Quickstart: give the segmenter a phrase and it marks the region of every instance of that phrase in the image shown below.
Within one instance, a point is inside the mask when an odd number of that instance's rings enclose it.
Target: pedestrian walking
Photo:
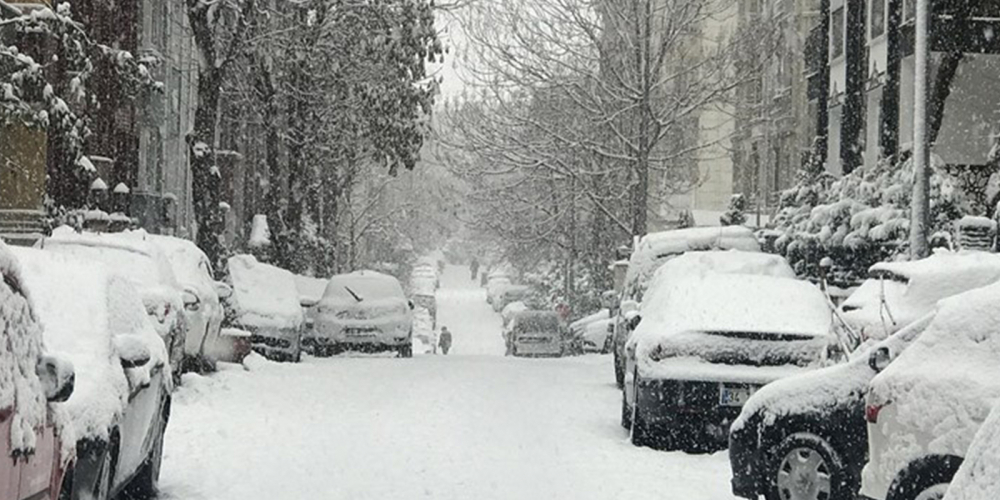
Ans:
[[[439,346],[441,349],[443,354],[447,355],[451,347],[452,343],[452,335],[450,331],[446,327],[442,327],[439,336]]]
[[[479,267],[479,263],[477,258],[473,257],[470,264],[471,278],[472,281],[475,281],[478,273]]]

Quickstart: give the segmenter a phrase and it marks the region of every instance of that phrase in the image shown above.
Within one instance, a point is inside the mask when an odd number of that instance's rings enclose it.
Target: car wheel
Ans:
[[[886,500],[939,500],[943,498],[949,484],[955,475],[962,462],[961,458],[953,456],[932,456],[918,461],[910,465],[896,477],[889,489]]]
[[[158,492],[158,485],[162,460],[164,435],[166,427],[166,420],[161,425],[160,429],[149,455],[140,467],[131,483],[127,489],[126,497],[133,498],[154,498]]]
[[[614,353],[614,370],[615,374],[616,384],[619,389],[624,389],[624,368],[622,365],[621,359],[616,350]]]
[[[626,397],[624,391],[622,391],[621,412],[620,422],[622,427],[626,429],[631,429],[632,425],[632,413],[627,404]]]
[[[767,500],[847,500],[855,489],[850,486],[851,481],[839,455],[826,440],[813,434],[797,433],[787,437],[771,451],[765,479],[765,496]]]
[[[405,345],[400,347],[398,351],[399,357],[404,358],[412,358],[413,353],[412,352],[412,345]]]

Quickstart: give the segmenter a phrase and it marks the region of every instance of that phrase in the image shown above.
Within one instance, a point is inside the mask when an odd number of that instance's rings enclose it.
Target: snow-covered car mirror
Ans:
[[[606,290],[601,295],[601,301],[602,307],[610,310],[614,310],[618,304],[618,294],[613,290]]]
[[[115,337],[114,341],[114,345],[124,369],[141,367],[149,363],[151,357],[151,353],[148,346],[139,338],[129,335],[120,335]]]
[[[891,354],[890,350],[886,345],[875,349],[869,354],[869,365],[875,372],[880,373],[891,363]]]
[[[233,293],[233,289],[229,284],[222,282],[216,281],[214,283],[214,287],[219,298],[222,299],[227,299],[231,297]]]
[[[73,392],[75,383],[75,371],[71,362],[54,356],[41,356],[36,366],[36,373],[39,377],[42,383],[46,398],[50,402],[63,402],[69,399]]]
[[[197,294],[190,290],[185,290],[182,294],[182,298],[184,305],[185,309],[192,311],[196,311],[199,309],[201,301]]]

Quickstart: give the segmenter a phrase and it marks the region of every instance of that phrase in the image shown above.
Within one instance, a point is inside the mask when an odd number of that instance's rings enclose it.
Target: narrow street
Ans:
[[[419,356],[409,360],[381,357],[306,358],[302,364],[276,364],[257,358],[207,377],[187,375],[174,400],[161,478],[162,497],[179,500],[277,499],[286,498],[377,499],[604,499],[683,498],[687,500],[730,500],[728,458],[724,452],[704,457],[632,447],[618,421],[620,394],[612,382],[611,357],[593,355],[563,359],[516,359],[504,357],[499,317],[486,305],[484,291],[470,281],[466,267],[450,267],[444,274],[439,297],[440,323],[456,333],[453,356]]]

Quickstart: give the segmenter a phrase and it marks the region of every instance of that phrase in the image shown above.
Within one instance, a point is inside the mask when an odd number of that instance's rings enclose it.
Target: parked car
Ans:
[[[227,318],[228,325],[250,332],[253,350],[272,360],[297,362],[301,360],[302,341],[305,319],[294,277],[291,272],[268,264],[258,262],[252,255],[236,255],[229,258],[228,267],[233,293],[229,301],[231,318]]]
[[[440,279],[438,273],[434,264],[426,262],[418,262],[413,268],[410,281],[411,287],[414,290],[421,288],[430,288],[431,291],[437,290],[440,286]]]
[[[221,300],[231,297],[232,289],[228,284],[215,280],[212,266],[204,252],[190,240],[162,235],[147,235],[142,231],[132,231],[148,239],[161,248],[166,256],[179,283],[184,291],[184,316],[188,327],[184,349],[187,368],[215,370],[216,360],[231,361],[236,340],[221,335],[224,312]]]
[[[29,289],[45,331],[45,343],[50,349],[66,357],[78,370],[74,392],[63,405],[76,439],[77,461],[72,481],[73,498],[111,499],[123,492],[134,498],[148,498],[156,494],[162,457],[164,435],[170,414],[172,380],[165,343],[157,333],[133,283],[99,264],[72,256],[22,247],[14,252],[23,265],[25,284]]]
[[[682,229],[648,234],[640,239],[630,257],[618,306],[615,315],[613,330],[613,345],[615,380],[619,388],[623,387],[625,372],[624,346],[631,332],[629,327],[630,319],[637,311],[653,275],[662,264],[689,251],[720,250],[736,249],[751,252],[759,252],[759,246],[751,230],[741,226],[726,226]]]
[[[523,301],[527,299],[530,293],[530,287],[522,285],[506,285],[497,289],[496,297],[491,304],[495,312],[500,312],[509,304],[515,302]]]
[[[67,432],[52,417],[50,406],[67,400],[73,395],[75,383],[74,367],[68,360],[48,354],[43,347],[42,326],[29,298],[32,294],[22,275],[19,264],[6,245],[0,242],[0,273],[4,279],[0,283],[0,318],[4,326],[0,334],[0,500],[53,500],[65,498],[70,491],[75,459],[72,447],[63,446],[62,440]]]
[[[553,311],[537,311],[530,310],[519,312],[514,314],[506,331],[507,354],[515,356],[560,356],[564,354],[565,348],[566,327],[557,313]]]
[[[882,339],[931,311],[940,299],[1000,281],[1000,255],[977,251],[961,252],[939,251],[927,258],[915,261],[877,263],[869,269],[869,277],[841,306],[844,319],[864,338]]]
[[[600,352],[605,353],[610,352],[611,347],[612,325],[612,319],[609,308],[602,308],[596,312],[570,323],[569,328],[571,334],[580,341],[584,352]]]
[[[963,293],[940,301],[927,327],[913,343],[871,381],[866,399],[865,415],[867,420],[869,459],[862,472],[861,495],[876,500],[940,499],[960,466],[976,433],[1000,398],[1000,333],[996,330],[1000,320],[1000,282]]]
[[[990,415],[980,428],[970,446],[966,457],[948,488],[944,500],[994,500],[1000,497],[1000,403],[993,408]]]
[[[730,425],[739,414],[742,406],[757,389],[773,381],[820,367],[836,348],[837,340],[832,331],[832,312],[823,293],[812,284],[794,279],[760,275],[708,274],[685,278],[669,284],[644,302],[642,318],[626,348],[628,363],[622,407],[622,424],[631,428],[632,443],[640,446],[657,445],[666,448],[702,449],[725,446]]]
[[[129,279],[138,291],[155,328],[167,347],[172,374],[175,384],[179,384],[185,357],[186,336],[188,327],[183,312],[185,305],[182,298],[183,290],[176,277],[169,260],[158,246],[136,234],[106,233],[77,233],[67,225],[54,229],[52,236],[39,240],[38,246],[48,251],[72,255],[104,264],[108,269]]]
[[[491,306],[497,300],[502,289],[512,284],[510,277],[503,273],[498,271],[495,271],[488,276],[486,285],[487,297],[487,301]]]
[[[305,276],[296,274],[294,276],[300,304],[303,310],[305,323],[303,336],[307,337],[314,328],[319,302],[322,298],[328,283],[326,279]]]
[[[940,252],[924,260],[876,264],[870,277],[842,306],[843,316],[854,329],[869,338],[888,333],[888,339],[876,344],[871,339],[853,353],[849,362],[778,381],[761,389],[748,400],[730,432],[730,457],[733,475],[732,482],[734,494],[747,498],[779,498],[779,489],[788,489],[787,498],[796,498],[787,480],[798,477],[798,486],[815,485],[817,492],[832,500],[851,499],[860,486],[860,477],[867,450],[867,435],[864,418],[864,396],[870,381],[878,372],[872,366],[881,366],[897,356],[922,332],[938,299],[982,286],[984,279],[1000,280],[1000,256],[979,252]],[[887,308],[894,320],[882,323],[879,307]],[[799,461],[798,457],[810,457],[809,461]]]
[[[318,355],[329,355],[349,350],[355,350],[367,352],[396,351],[400,357],[412,357],[413,313],[414,304],[408,301],[398,280],[393,277],[373,271],[362,270],[346,274],[336,275],[331,278],[320,303],[314,333],[305,340]]]

